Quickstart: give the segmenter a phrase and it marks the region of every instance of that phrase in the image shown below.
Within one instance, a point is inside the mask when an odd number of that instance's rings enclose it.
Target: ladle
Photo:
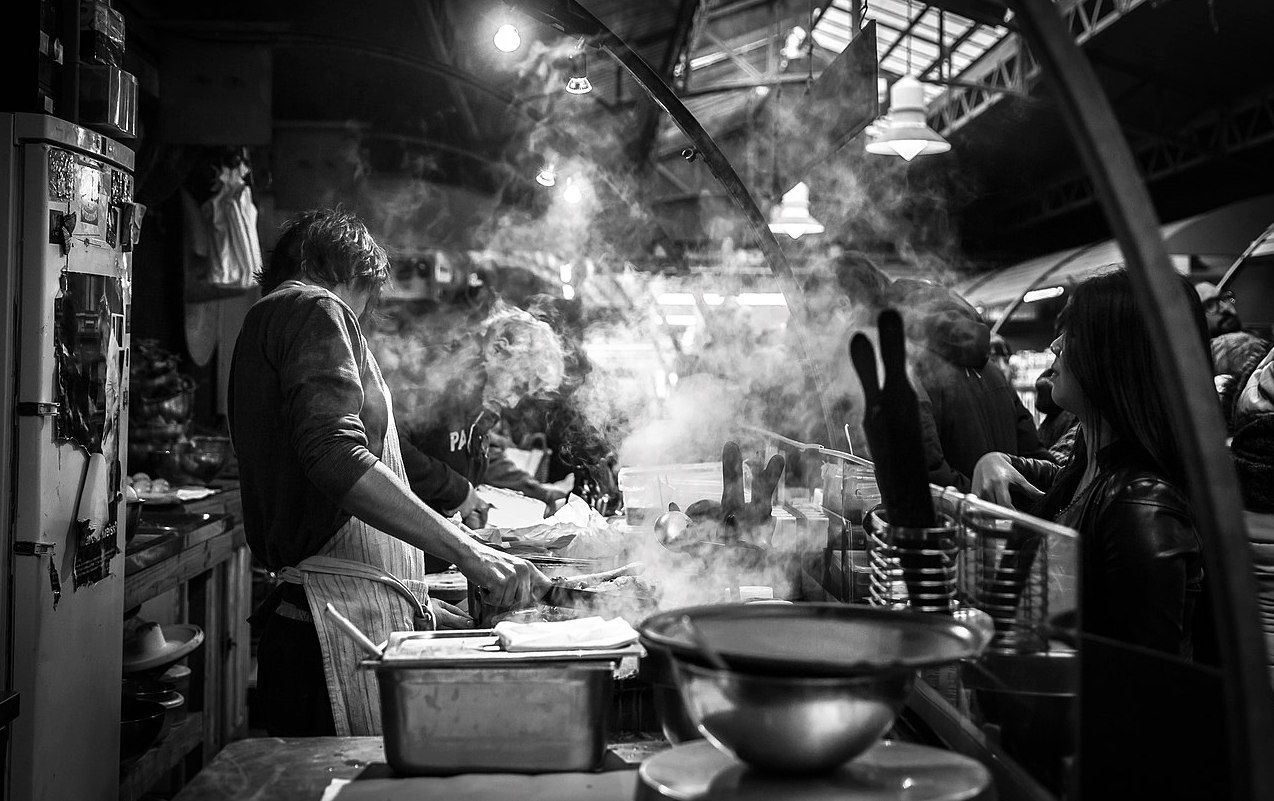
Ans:
[[[374,658],[381,658],[383,654],[383,649],[375,644],[356,626],[333,607],[331,603],[327,603],[324,611],[337,625],[340,629],[352,639],[365,651]]]
[[[679,553],[685,553],[696,549],[702,543],[689,539],[686,535],[692,522],[688,515],[675,508],[671,508],[656,519],[654,526],[654,532],[656,540],[661,546],[671,551]]]
[[[686,631],[694,648],[714,669],[727,672],[730,668],[721,655],[707,643],[702,633],[688,615],[682,615],[681,620],[682,625]]]

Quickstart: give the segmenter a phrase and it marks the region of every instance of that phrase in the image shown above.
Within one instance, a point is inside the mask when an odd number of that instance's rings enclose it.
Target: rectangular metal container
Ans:
[[[612,652],[587,653],[573,650],[554,658],[542,652],[522,656],[505,652],[419,660],[384,660],[364,662],[365,667],[376,670],[380,692],[385,753],[390,767],[404,775],[442,775],[472,772],[539,773],[557,771],[590,771],[600,769],[605,753],[615,669],[621,657]]]

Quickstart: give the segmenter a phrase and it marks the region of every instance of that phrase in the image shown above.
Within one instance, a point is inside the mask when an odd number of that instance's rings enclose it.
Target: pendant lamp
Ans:
[[[806,234],[818,234],[824,232],[824,226],[809,214],[809,193],[807,185],[801,181],[783,195],[781,202],[771,210],[768,226],[774,234],[786,234],[793,239],[797,239]]]
[[[943,137],[928,126],[925,119],[925,109],[922,84],[911,75],[906,75],[895,82],[890,92],[890,112],[875,123],[878,134],[867,142],[865,148],[868,153],[884,155],[898,155],[908,162],[920,155],[930,155],[944,153],[950,150],[951,146]]]
[[[581,43],[569,58],[569,72],[566,84],[566,92],[573,94],[585,94],[591,91],[592,87],[587,71],[587,56]]]

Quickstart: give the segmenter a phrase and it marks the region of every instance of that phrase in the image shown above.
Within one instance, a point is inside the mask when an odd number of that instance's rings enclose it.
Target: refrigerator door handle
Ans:
[[[19,402],[16,406],[16,413],[20,416],[56,416],[60,410],[60,405],[55,402]]]
[[[14,544],[14,554],[22,556],[51,556],[55,554],[56,543],[43,541],[16,541]]]

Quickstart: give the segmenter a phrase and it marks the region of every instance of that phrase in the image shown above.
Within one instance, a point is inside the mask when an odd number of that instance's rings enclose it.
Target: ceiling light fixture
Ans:
[[[825,230],[823,225],[810,215],[808,186],[801,181],[783,195],[782,200],[771,211],[768,228],[775,234],[786,234],[793,239],[798,239],[805,234],[819,234]]]
[[[890,89],[890,111],[875,122],[875,135],[869,130],[865,152],[881,155],[896,155],[909,162],[919,155],[934,155],[947,152],[951,149],[950,143],[927,125],[923,86],[912,74],[911,59],[912,30],[920,18],[912,19],[912,2],[907,0],[907,19],[912,20],[911,27],[903,34],[906,38],[906,74],[899,78]],[[945,15],[939,8],[939,54],[945,47]],[[929,7],[921,11],[921,17],[928,13]]]
[[[556,175],[554,169],[549,166],[544,166],[539,171],[535,179],[538,184],[545,187],[553,187],[556,183]]]
[[[521,42],[521,38],[517,29],[514,25],[506,23],[499,27],[493,37],[493,42],[496,48],[502,52],[509,53],[516,51],[520,46]]]
[[[573,94],[585,94],[591,91],[592,87],[587,75],[587,59],[582,39],[569,59],[569,72],[566,84],[566,92]]]
[[[870,138],[865,147],[867,152],[880,155],[898,155],[908,162],[920,155],[933,155],[948,152],[951,148],[950,143],[926,124],[923,88],[919,81],[909,74],[896,81],[890,92],[890,112],[875,123],[879,133],[874,138]]]

